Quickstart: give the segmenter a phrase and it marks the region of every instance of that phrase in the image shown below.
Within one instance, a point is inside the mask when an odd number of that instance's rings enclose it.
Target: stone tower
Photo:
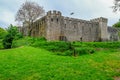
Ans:
[[[53,10],[55,11],[51,11],[47,12],[46,19],[47,24],[46,22],[47,27],[46,25],[47,29],[47,33],[46,31],[47,35],[46,37],[47,39],[48,40],[59,40],[59,38],[61,34],[61,27],[62,29],[61,22],[62,19],[61,12],[57,11]]]
[[[108,39],[108,34],[107,25],[108,19],[101,17],[99,18],[93,19],[90,21],[98,22],[99,24],[99,33],[100,41],[107,41]]]

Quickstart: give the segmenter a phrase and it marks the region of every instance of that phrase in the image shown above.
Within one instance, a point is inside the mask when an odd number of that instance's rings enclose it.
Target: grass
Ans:
[[[31,47],[23,47],[25,46],[17,48],[5,50],[0,50],[0,80],[113,80],[115,76],[116,77],[119,77],[120,75],[120,51],[118,50],[103,50],[99,52],[94,54],[78,56],[79,57],[61,56],[55,55],[51,52],[47,51],[43,49]]]

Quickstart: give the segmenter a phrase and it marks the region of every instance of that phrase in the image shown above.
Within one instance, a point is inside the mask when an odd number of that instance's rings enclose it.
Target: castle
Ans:
[[[31,24],[32,27],[31,36],[36,37],[40,37],[40,36],[44,37],[49,41],[60,41],[58,40],[65,41],[83,41],[87,42],[98,41],[115,41],[119,40],[118,33],[119,32],[115,29],[111,27],[108,27],[107,24],[108,20],[107,19],[102,17],[94,19],[88,20],[90,21],[78,19],[67,17],[62,16],[61,12],[59,11],[55,11],[55,10],[53,11],[48,11],[46,15],[33,23],[34,24]],[[24,23],[22,28],[20,28],[20,31],[25,35],[27,35],[28,31],[28,27],[27,23]]]

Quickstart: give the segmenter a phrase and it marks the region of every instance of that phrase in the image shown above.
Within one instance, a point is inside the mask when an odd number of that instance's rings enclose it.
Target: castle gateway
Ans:
[[[102,17],[94,19],[92,19],[89,21],[78,19],[66,17],[62,16],[61,12],[57,11],[50,11],[48,12],[47,12],[46,16],[43,17],[36,21],[32,24],[31,25],[32,27],[31,36],[36,37],[40,37],[40,36],[44,37],[49,41],[60,41],[58,40],[67,41],[83,41],[87,42],[94,41],[117,41],[119,39],[117,30],[111,27],[108,27],[107,24],[108,20],[107,19]],[[28,27],[25,22],[23,25],[23,26],[20,31],[25,35],[27,35],[28,31]]]

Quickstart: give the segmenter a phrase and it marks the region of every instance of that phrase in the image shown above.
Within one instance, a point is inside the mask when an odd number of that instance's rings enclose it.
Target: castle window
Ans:
[[[74,30],[76,28],[75,24],[74,26]]]
[[[66,36],[59,36],[59,40],[62,41],[67,41],[67,40]]]
[[[82,26],[82,30],[84,31],[84,26]]]
[[[77,27],[77,23],[74,23],[73,26],[75,30]]]
[[[58,23],[58,19],[57,17],[57,21]]]
[[[66,25],[65,23],[65,27],[66,29]]]
[[[52,23],[53,22],[53,18],[51,18]]]

